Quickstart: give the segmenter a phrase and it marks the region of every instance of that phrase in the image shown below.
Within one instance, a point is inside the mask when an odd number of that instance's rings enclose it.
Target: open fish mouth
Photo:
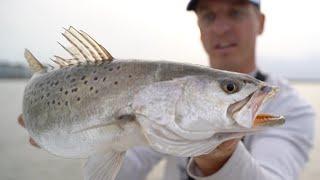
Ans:
[[[265,85],[264,85],[259,88],[259,89],[252,93],[244,99],[229,106],[228,110],[228,114],[232,116],[230,117],[237,122],[240,126],[247,128],[253,128],[264,127],[275,126],[279,125],[284,124],[285,120],[286,119],[282,116],[271,115],[271,114],[260,113],[261,106],[268,100],[272,98],[278,92],[278,88]]]

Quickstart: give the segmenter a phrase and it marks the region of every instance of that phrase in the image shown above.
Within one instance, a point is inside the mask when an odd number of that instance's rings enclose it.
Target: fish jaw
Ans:
[[[276,87],[268,86],[269,85],[261,84],[257,90],[244,99],[234,104],[229,107],[229,113],[231,113],[231,118],[239,125],[244,128],[259,128],[269,126],[273,126],[280,125],[284,124],[285,120],[286,119],[282,116],[278,116],[269,114],[260,114],[260,110],[263,104],[270,99],[275,96],[275,94],[280,90]]]

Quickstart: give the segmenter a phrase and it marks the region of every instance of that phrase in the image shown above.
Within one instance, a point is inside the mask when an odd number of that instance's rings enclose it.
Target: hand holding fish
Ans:
[[[215,173],[216,172],[227,162],[232,155],[236,148],[239,141],[239,139],[233,139],[225,142],[219,145],[218,147],[208,154],[202,155],[195,157],[194,158],[195,163],[202,173],[203,175],[208,176]]]
[[[45,67],[26,49],[25,55],[33,74],[24,91],[23,108],[23,119],[19,120],[20,124],[26,127],[30,135],[37,145],[51,153],[62,157],[73,158],[88,158],[85,167],[85,180],[114,180],[120,168],[126,151],[135,146],[147,146],[159,152],[181,157],[194,157],[200,168],[211,159],[221,161],[220,165],[229,158],[236,146],[232,139],[238,139],[249,133],[255,133],[263,130],[265,126],[272,126],[284,123],[284,117],[264,114],[260,114],[259,110],[262,104],[277,92],[277,88],[268,85],[248,75],[218,70],[202,66],[165,61],[123,60],[114,59],[109,52],[86,33],[71,27],[62,34],[70,43],[72,47],[63,47],[73,58],[67,59],[57,56],[53,61],[61,67],[53,70]]]
[[[24,120],[22,116],[22,115],[21,113],[18,117],[18,122],[24,129],[25,127],[25,125]],[[30,137],[29,138],[29,143],[33,146],[39,148],[41,147]]]

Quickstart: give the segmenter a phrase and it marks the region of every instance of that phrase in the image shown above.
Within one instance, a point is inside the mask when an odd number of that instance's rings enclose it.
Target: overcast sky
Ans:
[[[24,47],[30,49],[42,62],[48,62],[49,58],[56,54],[61,55],[66,55],[55,41],[67,42],[61,36],[62,28],[71,25],[90,34],[107,49],[114,57],[125,58],[162,59],[203,64],[207,64],[207,57],[199,41],[199,34],[194,13],[185,11],[188,0],[53,0],[0,0],[0,59],[7,59],[13,61],[24,61],[23,54]],[[292,61],[302,63],[311,59],[316,59],[320,57],[320,33],[319,12],[320,0],[262,0],[262,11],[267,15],[265,33],[259,38],[258,47],[259,62],[264,61]]]

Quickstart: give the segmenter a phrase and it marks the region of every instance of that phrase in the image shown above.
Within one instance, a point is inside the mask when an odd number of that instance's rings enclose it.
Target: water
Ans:
[[[60,179],[77,180],[82,179],[82,160],[64,159],[51,155],[43,150],[35,148],[28,144],[28,136],[26,131],[17,124],[17,117],[21,111],[22,107],[22,95],[26,81],[20,80],[0,80],[0,100],[1,104],[0,113],[1,117],[0,122],[0,180],[18,180],[22,179],[27,180],[53,180]],[[320,178],[319,164],[320,160],[320,135],[318,131],[316,137],[315,148],[311,154],[311,159],[301,176],[301,180],[318,179]],[[320,113],[320,96],[316,93],[320,93],[320,83],[295,83],[294,85],[297,89],[307,100],[313,104],[319,115]],[[160,179],[164,164],[163,160],[148,177],[151,180]],[[320,123],[316,121],[316,129],[320,129]]]

